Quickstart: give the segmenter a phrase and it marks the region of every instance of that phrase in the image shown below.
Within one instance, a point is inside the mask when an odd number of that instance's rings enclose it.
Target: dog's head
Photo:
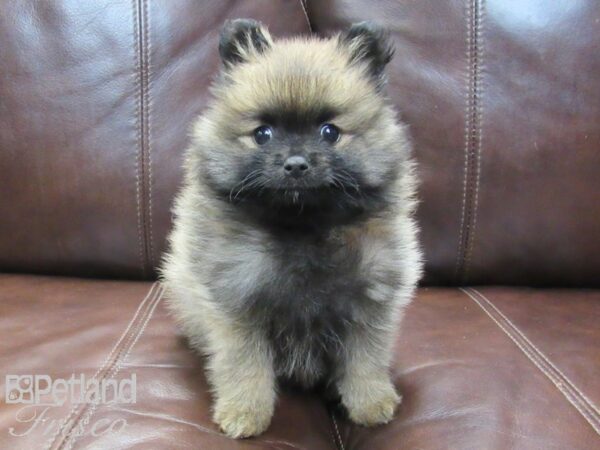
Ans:
[[[408,152],[405,134],[383,92],[385,79],[384,70],[393,53],[386,32],[371,23],[356,23],[345,32],[327,39],[308,37],[274,40],[260,23],[252,20],[238,19],[226,23],[221,33],[219,50],[223,64],[222,74],[213,86],[214,100],[208,110],[199,120],[194,130],[195,144],[192,151],[200,154],[195,169],[203,181],[230,202],[276,212],[296,210],[305,212],[331,210],[341,212],[364,208],[376,193],[383,191],[393,183]]]

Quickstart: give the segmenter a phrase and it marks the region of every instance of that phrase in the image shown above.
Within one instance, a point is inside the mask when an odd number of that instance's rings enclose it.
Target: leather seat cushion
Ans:
[[[210,419],[211,398],[202,369],[202,360],[189,349],[166,310],[160,285],[143,282],[107,281],[2,274],[0,278],[0,366],[4,375],[46,374],[55,379],[83,373],[87,379],[124,379],[136,375],[137,392],[135,404],[66,404],[51,407],[42,415],[42,407],[0,403],[0,448],[194,448],[217,449],[257,448],[274,449],[333,449],[546,448],[589,449],[598,444],[600,383],[595,375],[600,369],[600,291],[496,288],[469,289],[423,288],[408,309],[399,335],[393,376],[404,398],[396,419],[390,425],[369,429],[352,425],[341,417],[331,414],[315,395],[282,393],[271,428],[261,437],[236,442],[222,435]],[[101,433],[113,422],[118,428],[125,419],[126,425],[118,431]],[[34,427],[35,417],[48,419]]]

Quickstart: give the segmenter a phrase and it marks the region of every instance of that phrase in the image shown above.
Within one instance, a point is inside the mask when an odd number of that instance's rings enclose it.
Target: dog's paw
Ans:
[[[347,410],[350,420],[357,424],[365,426],[373,426],[387,423],[391,421],[397,408],[401,401],[401,397],[396,392],[393,385],[390,383],[383,386],[378,386],[371,389],[366,385],[363,390],[355,392],[351,395],[342,398],[342,402]]]
[[[264,432],[270,424],[273,413],[273,408],[266,405],[262,407],[250,407],[235,403],[228,403],[224,405],[217,402],[213,419],[220,427],[223,432],[230,437],[235,438],[245,438],[258,435]]]

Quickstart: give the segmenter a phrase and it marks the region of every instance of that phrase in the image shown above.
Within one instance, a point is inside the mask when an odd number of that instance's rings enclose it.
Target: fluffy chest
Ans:
[[[381,261],[388,259],[384,245],[376,252],[373,245],[365,246],[363,241],[349,241],[343,236],[325,240],[286,236],[286,239],[246,240],[228,243],[229,247],[220,247],[222,259],[213,275],[215,298],[243,323],[265,332],[274,352],[277,372],[280,376],[298,381],[304,385],[312,385],[324,376],[343,350],[343,343],[354,325],[366,321],[382,306],[369,295],[383,268]]]
[[[269,251],[270,270],[263,274],[253,299],[249,299],[257,309],[265,309],[265,313],[276,314],[289,314],[301,320],[307,320],[329,314],[345,316],[344,311],[349,312],[353,301],[361,298],[364,294],[368,281],[360,270],[362,257],[360,249],[343,245],[343,243],[336,240],[291,240],[276,243]]]
[[[348,329],[361,313],[368,282],[360,272],[360,254],[354,250],[326,243],[305,243],[283,245],[271,254],[273,261],[272,272],[260,283],[260,287],[247,301],[247,314],[265,330],[275,352],[277,372],[283,377],[293,379],[305,385],[310,385],[323,376],[340,352]]]

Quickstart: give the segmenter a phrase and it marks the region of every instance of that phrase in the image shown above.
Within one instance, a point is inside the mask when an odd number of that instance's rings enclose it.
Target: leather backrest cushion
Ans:
[[[125,277],[150,277],[166,245],[165,238],[171,223],[170,205],[181,178],[182,153],[187,143],[190,123],[202,110],[208,98],[208,86],[220,65],[217,48],[220,29],[226,18],[253,17],[266,23],[276,36],[310,32],[300,2],[251,0],[229,2],[186,0],[93,1],[31,0],[2,3],[0,18],[0,270]]]
[[[337,29],[357,20],[375,20],[391,29],[397,49],[389,71],[389,93],[411,128],[422,175],[420,221],[430,283],[495,283],[545,285],[600,285],[600,3],[592,0],[544,2],[529,0],[314,1],[308,4],[313,27],[321,32]]]
[[[374,20],[389,28],[397,51],[388,69],[388,91],[413,136],[421,177],[419,218],[426,258],[427,284],[492,283],[571,285],[600,285],[600,51],[600,3],[590,0],[546,3],[532,0],[308,1],[236,1],[154,0],[74,2],[30,0],[3,4],[0,22],[0,270],[150,278],[166,245],[165,238],[170,226],[170,204],[181,178],[180,165],[190,123],[206,103],[209,83],[219,67],[217,51],[218,32],[225,18],[252,17],[264,21],[275,36],[314,32],[328,35],[356,21]]]

